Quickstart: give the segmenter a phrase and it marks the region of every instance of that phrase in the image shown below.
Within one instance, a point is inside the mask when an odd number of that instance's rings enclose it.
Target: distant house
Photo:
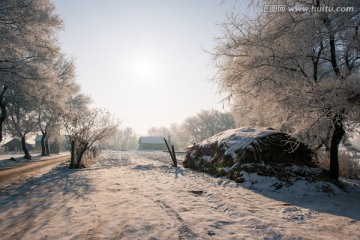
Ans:
[[[164,141],[164,137],[148,136],[144,136],[146,137],[140,137],[139,140],[138,145],[139,143],[139,150],[165,150],[167,149],[166,145]]]
[[[35,150],[37,151],[41,151],[41,141],[42,135],[37,135],[35,138]]]
[[[69,149],[68,144],[66,140],[67,136],[63,136],[61,141],[54,142],[50,142],[50,153],[55,154],[60,153],[58,152],[63,152]],[[41,141],[42,135],[37,135],[35,138],[35,150],[40,152],[42,149],[41,145]]]
[[[22,145],[21,140],[17,139],[19,138],[15,138],[11,140],[10,141],[3,145],[1,146],[6,150],[4,151],[11,152],[22,151]],[[28,150],[32,150],[32,145],[28,143],[26,143],[27,147]]]

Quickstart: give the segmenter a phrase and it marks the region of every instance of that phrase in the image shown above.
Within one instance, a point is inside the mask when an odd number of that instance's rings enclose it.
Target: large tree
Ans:
[[[285,0],[275,3],[286,7],[284,11],[258,11],[251,19],[238,17],[237,13],[230,14],[228,20],[224,25],[224,36],[219,39],[219,43],[215,51],[215,61],[218,71],[216,78],[222,90],[228,92],[233,104],[233,109],[238,124],[245,125],[271,126],[299,136],[315,150],[325,145],[329,148],[330,166],[329,175],[336,180],[339,176],[338,157],[338,148],[347,130],[346,125],[352,125],[360,123],[360,85],[359,81],[360,55],[359,27],[360,23],[360,2],[356,0],[345,0],[341,1],[329,0]],[[333,7],[334,11],[313,11],[314,7],[320,10],[326,6]],[[294,7],[308,7],[310,11],[291,11]],[[336,7],[353,7],[344,12],[336,11]],[[274,6],[272,1],[260,1],[261,5]]]
[[[45,82],[48,84],[38,84],[32,89],[33,101],[36,108],[38,123],[38,128],[42,134],[41,141],[42,155],[50,155],[49,146],[49,139],[58,139],[60,132],[58,126],[60,122],[58,117],[65,113],[70,105],[68,104],[71,97],[79,93],[80,88],[75,81],[75,69],[74,62],[61,55],[59,58],[55,58],[52,64],[52,76]]]
[[[21,0],[17,1],[9,0],[0,1],[0,111],[0,141],[2,141],[3,131],[2,127],[8,115],[7,107],[10,102],[14,102],[21,103],[21,99],[13,99],[28,94],[33,90],[30,88],[31,82],[35,81],[40,84],[47,80],[49,75],[48,71],[53,58],[59,53],[59,45],[56,40],[57,32],[62,26],[62,23],[55,11],[54,5],[48,0]],[[28,86],[24,89],[22,86]]]
[[[34,132],[37,128],[36,114],[33,110],[30,104],[19,103],[14,101],[10,103],[7,106],[9,114],[7,125],[9,131],[11,135],[17,137],[21,139],[22,147],[24,154],[24,158],[31,159],[31,156],[27,148],[26,140],[29,133]]]

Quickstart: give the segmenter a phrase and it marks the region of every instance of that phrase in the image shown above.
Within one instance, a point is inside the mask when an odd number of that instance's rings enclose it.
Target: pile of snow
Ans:
[[[193,169],[211,174],[220,177],[225,176],[238,183],[251,184],[259,183],[255,176],[265,176],[278,179],[273,184],[268,186],[277,189],[283,186],[288,186],[292,185],[298,180],[302,179],[311,182],[328,179],[323,170],[319,168],[312,162],[312,151],[296,139],[284,133],[272,129],[260,128],[240,128],[229,130],[218,134],[192,146],[188,151],[183,163],[184,167]]]

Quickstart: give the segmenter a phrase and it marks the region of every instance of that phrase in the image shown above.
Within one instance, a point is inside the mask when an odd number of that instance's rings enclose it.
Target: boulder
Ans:
[[[313,152],[304,144],[295,138],[276,130],[268,128],[239,128],[222,132],[190,147],[187,151],[183,165],[184,167],[208,173],[215,176],[226,176],[235,181],[240,183],[244,181],[243,174],[246,172],[266,176],[275,176],[285,181],[291,175],[298,175],[304,177],[309,177],[307,172],[302,170],[305,165],[307,169],[316,167],[312,160],[313,156]],[[288,171],[285,169],[296,169],[294,171]],[[293,165],[298,166],[294,168]]]

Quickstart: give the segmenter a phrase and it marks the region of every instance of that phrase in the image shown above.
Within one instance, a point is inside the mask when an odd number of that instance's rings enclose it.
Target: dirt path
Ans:
[[[50,167],[54,166],[62,162],[69,160],[69,156],[60,156],[58,157],[53,157],[40,160],[37,160],[33,162],[28,162],[21,165],[14,166],[10,168],[0,169],[0,184],[9,183],[14,180],[25,177],[26,176],[34,172],[37,174],[40,172],[44,172],[48,171]]]

